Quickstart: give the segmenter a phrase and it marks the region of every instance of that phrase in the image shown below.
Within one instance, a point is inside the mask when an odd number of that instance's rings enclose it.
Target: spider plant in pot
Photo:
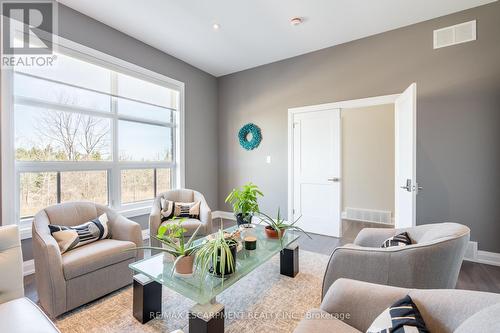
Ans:
[[[221,228],[214,236],[214,237],[204,244],[197,252],[196,258],[195,260],[197,269],[201,269],[201,275],[204,276],[208,270],[208,272],[214,275],[222,278],[235,272],[236,268],[236,255],[237,241],[232,238],[227,237]]]
[[[236,188],[231,191],[225,200],[226,203],[230,203],[233,207],[233,211],[236,217],[238,225],[251,223],[251,219],[254,214],[259,212],[258,199],[259,196],[262,197],[264,196],[258,187],[258,186],[250,182],[240,188]]]
[[[184,218],[180,219],[173,218],[167,225],[163,225],[158,228],[157,235],[153,236],[162,243],[162,247],[139,247],[136,249],[152,249],[164,252],[172,255],[175,258],[172,269],[172,274],[174,271],[178,274],[187,275],[193,273],[194,261],[196,251],[203,245],[201,244],[194,245],[193,242],[201,226],[201,224],[186,242],[185,237],[186,229],[182,227],[182,223],[186,220]]]
[[[302,232],[311,239],[313,239],[305,231],[296,225],[300,218],[291,223],[287,223],[281,216],[280,212],[280,208],[278,208],[277,217],[274,219],[268,215],[264,213],[259,213],[261,221],[266,224],[265,231],[267,238],[278,239],[282,242],[282,238],[287,230],[298,231]]]

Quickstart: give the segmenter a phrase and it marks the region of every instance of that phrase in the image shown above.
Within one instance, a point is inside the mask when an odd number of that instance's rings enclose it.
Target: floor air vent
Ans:
[[[351,208],[347,207],[344,218],[349,220],[353,220],[366,222],[381,223],[388,224],[392,224],[392,215],[390,211],[373,210],[367,209]]]

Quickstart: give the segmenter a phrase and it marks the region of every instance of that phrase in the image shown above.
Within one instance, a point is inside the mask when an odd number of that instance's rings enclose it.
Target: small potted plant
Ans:
[[[216,234],[199,248],[196,258],[196,267],[202,270],[202,277],[207,271],[216,276],[222,278],[235,272],[236,266],[237,241],[220,229]]]
[[[281,217],[280,212],[280,208],[278,208],[277,217],[278,218],[274,219],[268,215],[264,213],[259,213],[261,217],[260,218],[263,223],[267,224],[265,228],[265,233],[268,238],[277,239],[281,241],[284,235],[287,230],[293,230],[302,232],[310,238],[311,238],[304,230],[299,227],[295,225],[299,220],[300,218],[296,220],[292,223],[288,223]]]
[[[236,217],[238,226],[239,225],[251,223],[252,216],[259,211],[258,200],[258,196],[263,197],[264,195],[256,185],[250,182],[240,188],[236,188],[231,191],[225,200],[226,203],[230,203],[233,207],[233,211]]]
[[[186,229],[182,227],[182,223],[186,220],[184,218],[180,219],[173,218],[171,223],[159,227],[156,236],[153,236],[162,243],[162,247],[139,247],[136,249],[151,249],[161,251],[169,254],[174,257],[174,263],[171,271],[183,275],[188,275],[193,273],[195,253],[203,244],[194,245],[193,242],[201,226],[201,224],[191,236],[187,242],[185,240],[185,235]]]

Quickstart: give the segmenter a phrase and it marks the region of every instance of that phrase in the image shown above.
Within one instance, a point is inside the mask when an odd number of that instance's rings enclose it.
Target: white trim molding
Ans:
[[[288,123],[287,127],[288,137],[288,142],[287,146],[288,154],[288,170],[287,181],[288,187],[287,191],[288,213],[289,218],[294,216],[294,170],[293,165],[294,155],[293,151],[294,131],[294,116],[301,113],[322,111],[365,107],[389,104],[394,104],[401,94],[391,94],[393,95],[388,95],[341,101],[329,103],[290,108],[288,110]],[[342,236],[342,226],[340,221],[340,225],[339,236]],[[342,173],[341,166],[340,168],[340,173]],[[340,193],[340,201],[341,197],[342,193]]]
[[[34,259],[32,259],[23,262],[23,276],[26,276],[31,275],[35,273],[35,268]]]
[[[213,211],[212,214],[212,220],[214,220],[220,218],[229,220],[236,221],[236,218],[233,212],[221,211]],[[259,217],[253,216],[252,219],[252,223],[256,223],[260,222],[258,218]]]
[[[142,237],[143,241],[146,240],[150,238],[150,230],[149,228],[147,229],[143,229],[142,232]]]
[[[212,214],[212,219],[222,218],[224,219],[233,220],[237,220],[232,212],[220,211],[213,211]]]
[[[478,242],[470,241],[465,255],[463,260],[479,263],[497,266],[500,266],[500,253],[491,252],[480,250],[478,250]]]
[[[15,161],[14,124],[13,70],[8,68],[2,68],[1,83],[1,154],[2,192],[11,194],[2,196],[2,224],[17,224],[21,227],[21,239],[31,238],[31,218],[21,219],[19,215],[19,185],[18,176],[20,172],[104,170],[108,171],[108,200],[110,207],[127,217],[149,214],[152,200],[122,205],[121,200],[120,172],[125,169],[148,168],[170,168],[174,173],[172,180],[172,188],[185,188],[185,84],[182,82],[80,44],[61,37],[56,40],[56,51],[96,65],[104,67],[111,71],[126,74],[177,91],[179,95],[178,115],[173,122],[153,121],[139,117],[125,117],[114,112],[107,113],[89,109],[68,107],[63,109],[68,112],[75,112],[107,118],[111,120],[113,151],[114,160],[107,162],[92,163],[88,162],[37,162],[35,166],[32,162]],[[122,162],[117,161],[118,153],[118,120],[127,120],[160,125],[165,127],[174,128],[173,149],[175,161],[171,162]],[[22,97],[18,102],[34,102]],[[41,38],[48,38],[47,33],[41,32]],[[58,106],[44,104],[53,108]]]

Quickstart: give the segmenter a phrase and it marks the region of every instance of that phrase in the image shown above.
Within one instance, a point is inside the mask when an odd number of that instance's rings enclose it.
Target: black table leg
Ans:
[[[189,314],[189,333],[224,333],[224,306],[218,303],[214,300],[207,304],[197,304],[190,309]]]
[[[299,245],[295,243],[290,245],[284,249],[280,253],[280,274],[291,277],[295,277],[299,271]]]
[[[156,317],[161,315],[162,307],[162,285],[142,274],[134,275],[133,282],[133,316],[140,322],[144,324]]]

